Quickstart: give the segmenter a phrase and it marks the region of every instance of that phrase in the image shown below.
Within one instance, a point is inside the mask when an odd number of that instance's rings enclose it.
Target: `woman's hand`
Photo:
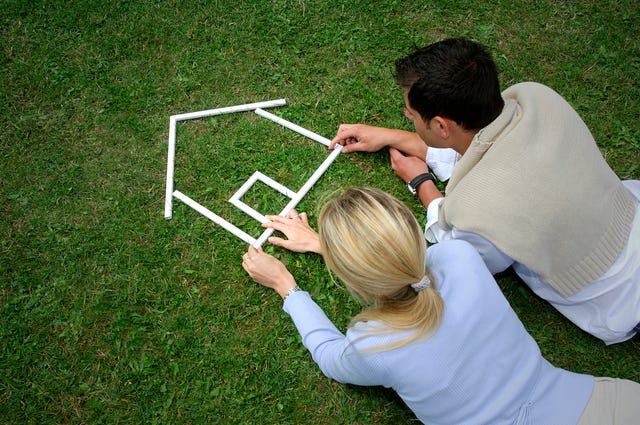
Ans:
[[[275,290],[283,299],[291,288],[295,287],[296,283],[293,277],[281,261],[270,255],[263,252],[261,248],[257,249],[250,245],[248,251],[243,256],[243,260],[242,265],[244,269],[254,281],[264,286]]]
[[[279,246],[295,252],[314,252],[320,254],[321,250],[317,232],[309,226],[308,222],[307,213],[298,214],[294,209],[285,217],[268,215],[267,218],[272,221],[261,225],[267,228],[272,228],[284,234],[288,239],[271,236],[268,240],[271,244]]]

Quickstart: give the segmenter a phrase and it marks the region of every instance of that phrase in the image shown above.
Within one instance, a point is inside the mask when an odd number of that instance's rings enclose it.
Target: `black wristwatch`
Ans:
[[[409,182],[407,186],[409,190],[413,195],[417,195],[417,190],[420,184],[424,183],[426,181],[430,180],[434,182],[435,183],[436,182],[436,178],[435,177],[432,173],[428,172],[424,173],[417,176]]]

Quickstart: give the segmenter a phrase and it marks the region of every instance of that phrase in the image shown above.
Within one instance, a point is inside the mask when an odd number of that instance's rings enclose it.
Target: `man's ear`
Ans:
[[[449,138],[452,129],[451,126],[454,122],[448,118],[444,118],[440,116],[434,116],[428,124],[431,130],[436,133],[436,135],[443,139]]]

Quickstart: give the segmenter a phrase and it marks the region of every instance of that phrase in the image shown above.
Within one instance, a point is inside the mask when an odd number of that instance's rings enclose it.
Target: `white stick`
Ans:
[[[244,203],[241,199],[248,190],[254,185],[257,180],[261,181],[272,188],[291,199],[295,197],[296,193],[260,172],[256,171],[232,196],[229,200],[229,202],[249,215],[261,223],[265,223],[269,221],[266,217],[251,207]]]
[[[295,198],[290,202],[290,204],[295,201],[295,206],[300,201],[320,178],[327,169],[340,153],[343,146],[337,144],[335,148],[331,153],[323,162],[303,186],[297,193]],[[290,211],[283,211],[281,215],[285,215]]]
[[[293,209],[297,206],[297,205],[307,193],[320,178],[326,170],[337,157],[341,151],[342,147],[341,145],[336,145],[336,147],[307,181],[292,200],[285,207],[279,215],[284,217]],[[258,248],[262,246],[262,245],[274,231],[274,229],[269,228],[254,242],[254,247]]]
[[[269,101],[253,103],[220,108],[207,110],[175,115],[171,116],[177,121],[181,121],[230,113],[241,112],[254,110],[258,108],[266,108],[286,105],[286,99],[278,99]]]
[[[217,115],[254,110],[259,115],[329,147],[330,140],[261,109],[265,108],[286,105],[285,99],[274,100],[188,113],[170,116],[170,121],[165,208],[165,219],[172,219],[172,197],[178,199],[247,243],[252,244],[258,249],[262,245],[275,230],[267,228],[257,240],[216,214],[179,191],[174,191],[174,176],[177,122]],[[292,199],[279,215],[285,216],[296,206],[319,179],[341,151],[342,146],[337,145],[333,152],[325,160],[298,192],[296,193],[283,186],[259,172],[253,176],[256,176],[249,185],[249,181],[235,193],[230,201],[237,207],[241,209],[259,221],[264,222],[267,218],[243,203],[240,198],[257,179],[258,179]]]
[[[174,186],[174,178],[176,134],[176,121],[172,116],[170,119],[169,133],[168,148],[167,167],[166,184],[165,207],[164,215],[166,220],[170,220],[172,217],[172,197]]]
[[[205,207],[178,191],[173,192],[173,196],[217,224],[249,244],[254,244],[256,240],[246,233],[221,217],[212,212]]]
[[[235,192],[229,200],[231,202],[238,200],[254,185],[257,180],[259,180],[284,195],[290,198],[295,197],[296,193],[292,191],[283,185],[270,178],[259,171],[255,171],[253,175]]]
[[[219,108],[183,114],[171,115],[170,119],[166,182],[165,205],[164,215],[166,220],[172,219],[172,202],[174,187],[175,154],[176,146],[176,123],[180,121],[230,113],[249,111],[259,108],[266,108],[285,105],[286,99],[279,99],[275,100]]]
[[[255,220],[261,223],[265,223],[270,221],[263,215],[240,200],[231,200],[230,203],[250,216]]]
[[[299,126],[275,115],[265,111],[259,108],[255,109],[255,113],[263,117],[273,121],[287,128],[305,136],[309,138],[325,145],[329,147],[330,140],[313,132]]]

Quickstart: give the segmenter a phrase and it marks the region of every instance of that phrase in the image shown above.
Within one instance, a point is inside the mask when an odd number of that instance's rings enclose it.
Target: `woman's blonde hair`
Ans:
[[[384,325],[373,333],[391,333],[399,331],[414,331],[406,338],[384,346],[380,349],[392,349],[432,335],[437,329],[443,316],[444,304],[426,264],[426,243],[419,224],[411,212],[403,203],[383,191],[371,188],[355,187],[332,199],[322,208],[319,218],[319,236],[323,255],[328,268],[344,282],[351,292],[355,294],[369,307],[352,319],[352,325],[358,322],[377,321]],[[430,287],[418,292],[411,285],[420,282],[425,275],[431,280]]]

